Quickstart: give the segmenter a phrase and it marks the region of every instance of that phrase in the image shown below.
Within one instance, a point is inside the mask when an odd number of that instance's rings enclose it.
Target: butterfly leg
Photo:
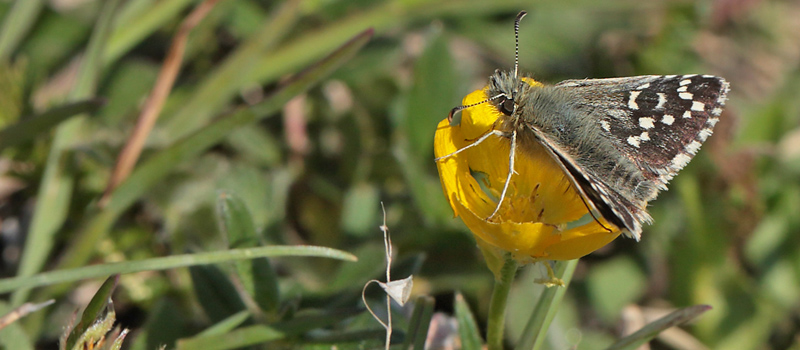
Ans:
[[[511,142],[509,158],[509,169],[507,177],[505,181],[504,186],[499,199],[497,205],[495,209],[492,213],[487,219],[488,220],[492,218],[496,215],[500,208],[507,193],[512,176],[515,172],[514,168],[515,162],[515,154],[516,148],[517,132],[514,130],[511,134]]]
[[[484,135],[474,142],[454,152],[434,159],[434,160],[438,162],[440,160],[454,156],[463,151],[472,147],[476,146],[484,141],[493,135],[498,135],[496,136],[502,137],[506,136],[506,133],[496,130],[494,130]]]

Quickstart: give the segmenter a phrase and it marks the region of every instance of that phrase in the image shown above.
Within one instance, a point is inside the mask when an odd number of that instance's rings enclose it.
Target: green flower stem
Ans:
[[[578,259],[567,261],[556,261],[554,271],[555,277],[563,280],[564,286],[556,286],[546,288],[541,295],[534,311],[526,324],[522,337],[515,348],[515,350],[538,350],[543,344],[546,333],[557,311],[561,301],[569,285],[578,262]],[[545,261],[541,263],[549,263]]]
[[[505,318],[505,311],[509,292],[518,267],[517,261],[510,256],[512,255],[507,253],[504,257],[505,261],[503,266],[500,272],[499,279],[496,279],[491,301],[489,308],[487,332],[487,342],[489,350],[503,350],[503,345]]]

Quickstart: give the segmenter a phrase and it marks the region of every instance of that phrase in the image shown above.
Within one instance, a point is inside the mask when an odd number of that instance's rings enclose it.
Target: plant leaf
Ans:
[[[62,269],[84,265],[91,256],[96,243],[104,236],[116,220],[124,211],[185,160],[192,159],[220,141],[236,129],[266,117],[279,110],[288,100],[313,86],[348,60],[365,45],[372,35],[373,30],[366,30],[355,37],[327,57],[290,80],[273,95],[252,108],[241,108],[229,115],[207,126],[143,162],[112,194],[108,205],[94,215],[89,215],[81,230],[72,241],[59,265]]]
[[[413,349],[423,349],[428,332],[434,309],[435,301],[431,296],[419,296],[416,300],[416,304],[411,317],[405,339],[402,349],[408,349],[413,345]]]
[[[644,327],[630,335],[621,339],[606,349],[608,350],[633,350],[655,338],[658,334],[667,329],[687,322],[697,317],[711,309],[710,305],[694,305],[673,312],[655,321],[650,323]]]
[[[101,319],[103,313],[109,305],[111,296],[119,282],[119,275],[114,275],[107,278],[105,282],[100,287],[82,313],[80,320],[70,332],[66,340],[66,349],[72,349],[77,341],[97,320]]]
[[[27,242],[36,242],[36,244],[26,244],[20,262],[18,276],[29,276],[41,270],[56,241],[54,236],[66,219],[70,206],[74,181],[74,177],[66,167],[66,158],[70,152],[70,146],[81,137],[83,118],[77,117],[60,124],[56,130],[39,190],[33,216],[27,238]],[[104,3],[86,50],[77,79],[69,95],[70,100],[84,99],[93,96],[99,79],[101,69],[97,63],[105,45],[119,0],[109,0]],[[15,292],[12,298],[12,304],[19,305],[27,299],[29,290],[22,289]]]
[[[281,339],[285,338],[284,334],[266,325],[255,325],[247,327],[239,328],[226,333],[182,339],[177,342],[177,350],[199,349],[206,350],[213,350],[236,349],[248,346]]]
[[[209,327],[196,336],[208,336],[222,334],[226,333],[234,329],[244,323],[252,314],[248,311],[242,311],[232,315],[221,321]]]
[[[192,279],[193,288],[200,304],[203,309],[213,323],[220,322],[229,317],[235,314],[246,310],[245,305],[233,284],[223,272],[217,267],[213,265],[198,265],[189,267],[190,274]]]
[[[455,315],[458,322],[458,329],[463,350],[481,350],[483,345],[479,330],[473,314],[470,310],[469,306],[461,293],[457,293],[455,297]]]
[[[4,61],[9,59],[19,44],[36,22],[36,18],[40,13],[45,3],[43,0],[29,0],[25,1],[15,1],[10,11],[6,15],[0,28],[0,60]]]
[[[68,104],[51,109],[41,114],[35,116],[23,118],[21,122],[8,126],[0,131],[0,151],[8,147],[12,147],[36,137],[47,132],[53,127],[65,120],[73,116],[84,113],[92,113],[96,111],[105,103],[103,99],[96,98]]]
[[[133,261],[128,261],[94,265],[77,268],[51,271],[29,276],[22,276],[0,279],[0,294],[22,288],[29,288],[60,283],[72,282],[90,278],[104,277],[108,275],[159,270],[197,265],[210,264],[236,260],[251,259],[259,257],[278,256],[294,256],[321,257],[351,261],[357,261],[356,257],[349,253],[331,248],[311,246],[270,246],[264,247],[218,251],[179,255]]]

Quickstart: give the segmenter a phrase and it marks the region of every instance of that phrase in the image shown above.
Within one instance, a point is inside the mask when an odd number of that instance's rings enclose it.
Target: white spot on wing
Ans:
[[[695,101],[693,101],[692,104],[691,110],[700,112],[704,111],[705,107],[705,104],[701,102]]]
[[[683,86],[687,85],[691,83],[691,79],[683,79],[685,80],[681,80],[679,84],[681,86]]]
[[[699,149],[701,145],[701,143],[696,140],[694,140],[686,146],[686,152],[690,154],[696,154]]]
[[[638,136],[630,136],[627,138],[627,142],[632,146],[638,148],[640,147],[640,137]]]
[[[729,83],[723,79],[720,79],[722,84],[722,88],[719,96],[717,100],[717,104],[722,105],[726,102],[727,96],[728,91],[729,93]]]
[[[713,133],[712,129],[708,128],[703,128],[698,135],[698,140],[699,138],[701,142],[703,142]]]
[[[643,84],[636,88],[636,90],[642,90],[647,88],[651,85],[648,83],[644,83],[646,84]]]
[[[680,92],[686,92],[688,90],[688,86],[682,86],[680,87],[675,91]]]
[[[675,119],[674,118],[672,115],[664,115],[662,118],[661,122],[667,125],[672,125]]]
[[[610,131],[610,124],[605,120],[601,120],[600,123],[602,128],[606,131]]]
[[[681,169],[686,166],[691,159],[690,155],[686,153],[680,153],[674,157],[672,161],[671,166],[672,169],[676,171]]]
[[[664,93],[657,93],[658,99],[659,99],[655,109],[663,109],[666,102],[666,94]]]
[[[633,110],[638,110],[638,105],[635,101],[638,96],[641,92],[642,91],[631,91],[630,93],[630,97],[628,103],[628,107]]]
[[[644,133],[643,131],[639,137],[641,141],[648,141],[650,140],[649,135],[649,133],[645,131]]]
[[[687,112],[686,110],[682,116],[682,118],[687,119],[691,118],[691,112],[687,110]]]
[[[689,100],[693,99],[693,94],[688,92],[682,92],[678,94],[680,98],[685,100]]]
[[[712,127],[714,127],[719,120],[719,118],[713,117],[714,118],[710,118],[707,120],[707,124],[708,124]]]
[[[650,117],[643,117],[639,119],[639,126],[645,129],[649,129],[654,127],[654,119]]]
[[[716,115],[717,116],[721,114],[722,112],[722,108],[718,107],[717,107],[712,110],[712,115]]]

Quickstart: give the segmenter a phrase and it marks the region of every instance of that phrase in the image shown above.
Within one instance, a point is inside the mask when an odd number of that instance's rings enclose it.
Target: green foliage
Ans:
[[[459,327],[458,328],[462,348],[466,350],[477,350],[482,348],[482,339],[473,313],[471,312],[467,303],[461,294],[456,294],[454,312],[457,319]]]
[[[596,265],[591,272],[586,281],[589,294],[593,304],[597,306],[598,316],[610,321],[617,321],[620,316],[620,311],[625,306],[636,302],[645,291],[646,283],[645,277],[633,261],[629,258],[621,257]]]
[[[733,86],[729,102],[713,136],[694,160],[649,208],[656,222],[646,228],[640,244],[622,238],[578,262],[556,266],[556,273],[571,276],[570,289],[546,289],[532,282],[547,275],[541,266],[529,267],[511,288],[506,315],[505,347],[575,349],[631,348],[651,340],[666,349],[676,340],[662,329],[699,316],[683,335],[714,349],[797,349],[800,280],[800,45],[797,2],[749,2],[734,7],[723,2],[629,1],[371,1],[220,1],[190,34],[176,82],[130,176],[101,201],[104,186],[156,80],[172,40],[198,0],[16,1],[0,2],[0,218],[3,241],[0,292],[12,294],[0,303],[4,315],[25,304],[55,299],[57,304],[29,314],[0,331],[0,346],[11,349],[53,348],[63,334],[70,349],[85,335],[108,335],[106,346],[113,346],[113,328],[133,328],[124,343],[132,349],[332,348],[382,347],[384,331],[364,310],[358,294],[366,281],[385,277],[380,205],[383,201],[395,251],[392,277],[414,276],[413,300],[402,309],[394,305],[393,348],[421,348],[428,336],[460,342],[465,349],[479,348],[485,341],[493,279],[474,242],[442,196],[432,154],[434,127],[468,92],[482,87],[491,71],[514,64],[512,19],[520,9],[530,12],[521,25],[520,69],[540,81],[650,74],[708,73],[724,76]],[[385,313],[385,296],[370,287],[366,296],[372,307]],[[430,326],[447,318],[435,312],[453,314],[459,330]],[[72,331],[64,333],[74,310],[84,310]],[[120,273],[115,290],[102,280]]]

